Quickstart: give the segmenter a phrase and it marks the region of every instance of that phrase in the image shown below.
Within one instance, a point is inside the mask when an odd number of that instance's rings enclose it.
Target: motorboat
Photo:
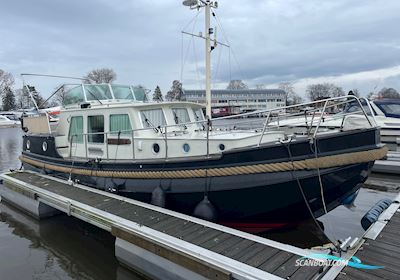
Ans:
[[[73,184],[77,182],[91,187],[121,195],[253,233],[260,233],[273,228],[279,228],[311,218],[316,218],[339,206],[357,193],[361,183],[365,182],[375,161],[384,157],[388,149],[380,143],[380,130],[372,119],[357,115],[358,123],[354,123],[350,115],[344,118],[342,127],[326,130],[319,126],[304,132],[295,133],[290,125],[282,125],[283,121],[293,119],[297,111],[312,107],[321,115],[327,114],[328,109],[354,102],[361,102],[357,97],[338,97],[309,103],[211,119],[210,62],[210,36],[212,32],[207,21],[204,36],[206,43],[206,105],[181,101],[163,102],[152,102],[147,100],[144,88],[127,85],[107,84],[87,84],[84,80],[76,84],[68,84],[57,127],[51,130],[47,112],[24,116],[22,125],[24,132],[21,160],[24,168],[63,178]],[[217,8],[214,1],[184,1],[192,8],[205,8],[206,20],[210,15],[210,8]],[[250,126],[238,129],[234,124],[239,118],[258,122],[258,127]],[[278,115],[280,123],[273,125]]]
[[[354,100],[344,105],[333,108],[330,108],[329,112],[325,112],[323,116],[318,115],[313,108],[307,108],[295,117],[280,123],[283,125],[288,125],[293,127],[297,127],[296,131],[304,131],[310,126],[315,127],[321,118],[320,129],[334,129],[341,128],[343,124],[343,118],[348,118],[347,121],[357,122],[357,120],[364,121],[364,113],[374,122],[380,127],[381,141],[383,143],[392,151],[397,151],[400,143],[400,99],[384,99],[368,100],[362,97],[359,102]]]
[[[14,115],[0,114],[0,128],[6,128],[15,127],[19,127],[21,123],[20,122],[18,119],[14,118]]]
[[[261,232],[272,228],[285,226],[309,218],[311,214],[318,217],[337,207],[347,197],[353,195],[367,178],[375,160],[383,158],[388,150],[380,143],[380,129],[366,117],[362,125],[355,127],[352,121],[345,121],[342,129],[316,129],[310,134],[293,133],[290,126],[271,126],[272,120],[267,117],[275,110],[250,113],[266,115],[263,126],[258,129],[241,130],[225,128],[222,124],[233,117],[210,119],[204,118],[202,105],[188,102],[141,102],[131,86],[105,84],[101,85],[80,84],[69,91],[64,106],[59,115],[59,122],[55,132],[50,129],[49,120],[46,114],[24,117],[23,124],[25,133],[21,158],[25,168],[64,178],[97,188],[191,215],[196,215],[196,209],[203,208],[206,218],[230,226],[252,232]],[[328,99],[316,103],[342,103],[342,99]]]

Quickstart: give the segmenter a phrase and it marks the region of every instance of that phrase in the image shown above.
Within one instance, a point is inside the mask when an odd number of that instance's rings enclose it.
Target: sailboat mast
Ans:
[[[205,28],[204,37],[202,34],[196,35],[182,31],[183,33],[200,38],[205,39],[205,81],[206,113],[206,117],[211,120],[211,51],[216,47],[217,43],[216,37],[213,40],[209,37],[213,34],[213,30],[210,26],[210,20],[211,8],[217,8],[218,6],[217,1],[207,0],[184,0],[182,5],[190,7],[190,9],[199,9],[204,7],[205,11]],[[212,48],[211,46],[211,41],[215,42]],[[221,44],[228,47],[230,46],[223,44]]]
[[[211,56],[210,35],[210,1],[206,1],[205,4],[205,84],[206,106],[206,115],[208,119],[211,119]]]

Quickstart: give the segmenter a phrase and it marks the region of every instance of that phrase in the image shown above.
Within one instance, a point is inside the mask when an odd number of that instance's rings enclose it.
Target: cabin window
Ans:
[[[147,110],[143,110],[140,112],[143,126],[143,128],[156,128],[160,126],[165,126],[166,122],[162,109],[151,109]]]
[[[132,92],[130,86],[124,86],[116,85],[112,85],[112,89],[114,94],[115,99],[121,99],[130,100],[134,100],[134,97]]]
[[[190,122],[190,120],[187,109],[185,108],[173,108],[172,110],[175,123],[176,124],[186,123]]]
[[[69,130],[68,139],[70,142],[77,143],[83,143],[83,117],[81,116],[73,116],[75,117],[71,117]]]
[[[112,99],[112,97],[109,85],[107,84],[103,84],[99,85],[85,85],[84,88],[85,86],[86,97],[88,101],[95,100],[103,100]]]
[[[115,134],[119,134],[117,133],[121,132],[121,134],[131,134],[131,131],[132,129],[130,121],[129,116],[128,114],[117,114],[113,115],[110,115],[110,133]]]
[[[104,116],[102,115],[97,115],[95,116],[88,116],[88,142],[93,143],[104,143]]]
[[[78,104],[85,101],[83,92],[82,87],[83,86],[78,86],[74,88],[73,88],[66,93],[64,97],[63,104],[65,106],[73,104]]]

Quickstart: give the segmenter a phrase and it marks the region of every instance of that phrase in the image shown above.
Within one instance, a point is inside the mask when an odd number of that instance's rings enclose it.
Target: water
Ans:
[[[114,255],[114,239],[109,233],[71,217],[61,215],[54,218],[38,221],[5,204],[0,202],[0,279],[19,279],[105,279],[144,279],[119,265]],[[361,218],[370,207],[383,197],[394,198],[395,194],[375,191],[367,189],[361,189],[359,194],[355,201],[355,206],[351,211],[342,205],[319,219],[325,229],[328,238],[318,230],[313,221],[307,221],[293,228],[265,234],[264,236],[275,240],[306,248],[321,245],[329,242],[329,238],[334,240],[360,236],[364,232],[360,224]],[[20,164],[18,157],[21,151],[22,141],[22,133],[19,128],[11,128],[7,129],[0,129],[0,171],[19,168]]]
[[[74,218],[63,215],[39,221],[26,215],[5,203],[0,202],[0,280],[47,279],[84,279],[109,280],[114,279],[123,280],[128,279],[139,280],[144,278],[120,266],[114,255],[114,239],[109,233]],[[3,129],[0,132],[0,171],[6,171],[11,168],[15,169],[21,167],[18,158],[22,146],[22,131],[18,128]]]

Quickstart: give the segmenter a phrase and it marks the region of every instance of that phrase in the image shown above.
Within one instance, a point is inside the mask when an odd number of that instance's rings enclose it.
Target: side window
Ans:
[[[175,124],[186,123],[190,122],[190,120],[187,109],[185,108],[173,108],[172,110],[175,123]]]
[[[144,128],[156,128],[159,126],[165,126],[166,124],[165,118],[162,109],[151,109],[149,110],[144,110],[140,111],[143,127]]]
[[[88,142],[91,143],[104,143],[104,116],[102,115],[98,115],[96,116],[88,116]]]
[[[121,134],[131,134],[132,127],[130,122],[129,115],[127,114],[113,114],[115,115],[110,115],[110,133],[117,134],[121,131]]]
[[[83,143],[83,117],[81,116],[74,116],[76,117],[71,117],[70,122],[70,124],[68,136],[68,140],[73,142],[74,143]]]

